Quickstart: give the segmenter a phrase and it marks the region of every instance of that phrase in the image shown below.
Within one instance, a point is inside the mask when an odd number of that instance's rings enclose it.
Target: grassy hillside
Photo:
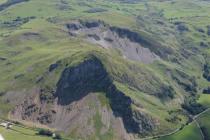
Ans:
[[[38,131],[28,128],[26,128],[19,126],[15,126],[11,129],[8,129],[8,130],[2,127],[0,128],[0,132],[5,139],[7,140],[11,140],[15,139],[20,140],[24,139],[31,140],[52,140],[52,138],[50,137],[46,137],[37,135]]]
[[[210,107],[210,95],[206,94],[202,94],[199,99],[198,102],[206,106],[206,107]]]
[[[202,140],[202,136],[201,136],[200,132],[195,123],[192,124],[186,127],[181,131],[176,134],[175,134],[171,136],[161,138],[158,140],[178,140],[176,139],[183,140],[187,139],[198,140]]]
[[[209,139],[210,135],[209,127],[210,125],[208,121],[208,120],[210,116],[210,112],[208,110],[208,112],[204,114],[196,120],[199,122],[199,123],[203,133],[206,139]]]
[[[188,120],[188,113],[196,114],[200,112],[204,109],[203,105],[209,107],[209,103],[208,95],[200,95],[204,88],[208,87],[209,83],[207,78],[203,77],[204,69],[204,65],[208,65],[210,40],[208,33],[210,6],[209,1],[194,0],[156,1],[151,0],[147,1],[97,0],[98,1],[74,0],[39,0],[19,1],[17,2],[0,0],[0,7],[0,53],[0,118],[8,118],[8,113],[29,97],[43,93],[46,102],[38,104],[37,98],[34,102],[43,107],[47,101],[47,108],[53,107],[52,99],[65,70],[69,70],[75,69],[94,57],[99,60],[111,81],[114,87],[125,96],[132,100],[128,108],[135,117],[139,117],[139,113],[143,113],[143,117],[154,119],[155,128],[151,132],[143,134],[136,134],[141,137],[167,133],[185,124]],[[109,42],[118,42],[141,46],[140,52],[136,47],[135,53],[147,52],[144,49],[158,56],[158,59],[151,63],[145,63],[127,58],[124,54],[129,53],[130,49],[123,51],[119,48],[106,48],[99,44],[91,42],[89,38],[90,34],[95,37],[97,43],[97,36],[92,35],[95,31],[88,30],[88,25],[93,27],[95,22],[100,23],[96,33],[106,30],[119,37],[111,40],[106,38]],[[197,128],[192,124],[170,138],[173,139],[177,138],[182,139],[190,137],[196,139],[200,139],[200,135],[192,132],[197,132]],[[94,128],[103,130],[102,116],[94,110],[95,115],[94,118],[95,122],[90,121]],[[68,25],[79,21],[82,27],[73,26],[73,28],[81,28],[76,35],[71,32]],[[101,96],[97,99],[102,104],[111,104],[112,98]],[[9,132],[4,130],[0,130],[3,136],[10,138],[16,132]],[[75,131],[80,129],[76,128],[70,132],[65,132],[66,135],[79,135]],[[94,81],[79,81],[75,86],[80,86],[80,82],[84,85],[89,85],[85,83],[94,83]],[[101,138],[102,135],[92,135],[93,139]],[[99,111],[97,104],[89,105]],[[93,91],[107,94],[108,90],[102,91]],[[113,137],[112,133],[107,133],[107,137]],[[83,85],[80,89],[87,89]],[[187,115],[183,107],[188,111]],[[94,88],[98,87],[94,84]],[[27,121],[31,121],[29,117]]]

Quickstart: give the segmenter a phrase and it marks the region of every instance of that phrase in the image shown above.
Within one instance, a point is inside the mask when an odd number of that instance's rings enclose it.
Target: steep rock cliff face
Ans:
[[[111,79],[109,78],[107,73],[103,67],[103,66],[99,60],[97,58],[85,61],[77,66],[72,68],[68,68],[64,70],[58,83],[57,84],[57,90],[55,96],[58,97],[58,104],[63,105],[67,105],[71,103],[73,101],[78,100],[87,95],[88,93],[93,92],[98,92],[103,91],[109,87],[112,83]]]
[[[158,48],[162,47],[161,45],[156,42],[149,41],[144,37],[142,36],[137,32],[127,29],[117,27],[113,27],[107,24],[102,21],[77,21],[70,23],[66,24],[67,29],[69,30],[69,34],[74,37],[78,36],[82,36],[84,40],[94,44],[97,44],[99,46],[107,49],[112,48],[116,49],[120,51],[123,57],[131,60],[138,61],[145,63],[151,63],[156,60],[160,60],[159,54],[162,57],[162,56],[166,57],[166,54],[170,54],[172,50],[165,50],[164,54],[160,54],[161,53]]]
[[[87,60],[82,63],[74,67],[67,68],[62,72],[59,82],[58,80],[56,91],[41,89],[39,94],[34,95],[34,97],[27,98],[24,102],[16,107],[11,113],[14,119],[36,122],[55,128],[59,130],[72,133],[75,132],[77,136],[87,137],[93,135],[97,135],[96,127],[94,121],[94,117],[97,115],[102,124],[100,129],[102,133],[97,132],[102,135],[108,133],[111,128],[114,132],[119,130],[120,132],[115,132],[121,136],[115,136],[121,139],[128,139],[128,133],[138,134],[143,135],[152,132],[156,126],[154,119],[148,115],[142,112],[134,111],[132,108],[132,99],[116,88],[100,60],[95,57]],[[104,100],[107,100],[105,107],[104,104]],[[101,100],[100,96],[105,97]]]

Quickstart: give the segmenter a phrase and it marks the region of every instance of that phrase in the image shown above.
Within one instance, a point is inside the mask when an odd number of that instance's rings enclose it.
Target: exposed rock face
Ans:
[[[112,81],[109,77],[106,71],[100,61],[96,58],[93,59],[89,60],[88,60],[81,64],[76,67],[64,70],[64,71],[59,82],[58,82],[56,95],[55,95],[58,99],[58,104],[62,105],[66,105],[70,104],[74,101],[78,101],[89,93],[100,92],[106,92],[106,96],[110,101],[110,105],[112,109],[115,116],[117,117],[121,117],[123,121],[128,132],[135,133],[141,133],[140,130],[139,124],[135,121],[132,111],[131,106],[132,102],[130,98],[126,96],[125,95],[125,94],[118,90],[116,88],[112,83]],[[137,120],[140,118],[136,118]]]
[[[122,134],[120,139],[128,139],[127,133],[143,134],[151,132],[155,128],[155,124],[152,118],[146,114],[135,111],[131,109],[132,102],[131,98],[127,96],[122,92],[117,89],[110,78],[102,64],[96,57],[90,59],[85,61],[77,66],[70,68],[66,68],[63,72],[59,81],[57,84],[57,88],[55,92],[48,90],[40,90],[40,93],[31,98],[27,98],[22,104],[18,105],[12,113],[12,116],[17,119],[36,122],[50,126],[66,132],[72,131],[78,131],[78,135],[82,135],[84,137],[90,136],[92,133],[96,132],[94,129],[94,125],[89,120],[93,118],[98,112],[103,122],[105,121],[104,125],[101,129],[101,134],[102,132],[106,133],[110,128],[118,132],[117,128]],[[109,101],[110,110],[108,107],[103,107],[100,102],[95,93],[99,93],[103,94]],[[94,104],[94,108],[91,104]],[[88,132],[83,134],[82,132]],[[77,128],[79,130],[74,130]]]
[[[54,115],[55,113],[56,112],[48,108],[46,103],[44,103],[42,104],[40,100],[39,100],[37,96],[33,96],[33,97],[26,98],[23,103],[17,106],[12,112],[12,118],[20,120],[24,120],[28,121],[37,122],[45,125],[50,124],[53,122],[54,122],[56,116]]]
[[[145,134],[149,132],[154,129],[155,129],[155,127],[154,123],[155,123],[153,119],[153,117],[152,119],[149,115],[136,111],[135,110],[133,114],[135,119],[138,123],[139,124],[142,124],[140,125],[139,125],[140,133],[141,131],[144,135]]]
[[[78,21],[80,22],[75,22],[67,24],[66,26],[69,30],[69,34],[73,36],[79,35],[83,35],[85,40],[91,43],[96,44],[102,47],[107,48],[112,48],[120,50],[123,56],[124,57],[131,60],[138,61],[145,63],[151,63],[155,60],[159,60],[160,59],[159,55],[154,54],[159,52],[152,52],[156,49],[150,49],[149,47],[153,46],[153,45],[142,37],[136,32],[126,29],[115,27],[111,27],[103,22],[101,21]]]
[[[58,83],[57,86],[56,97],[58,97],[58,104],[63,105],[67,105],[76,100],[79,100],[86,95],[91,92],[98,92],[103,91],[108,88],[111,84],[112,83],[101,63],[98,59],[91,59],[93,60],[88,60],[77,66],[72,68],[68,68],[63,71],[61,78]]]

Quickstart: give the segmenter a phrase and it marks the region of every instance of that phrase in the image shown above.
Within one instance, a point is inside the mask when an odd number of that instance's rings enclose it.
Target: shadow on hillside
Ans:
[[[121,117],[128,133],[139,133],[139,124],[134,120],[132,111],[131,106],[132,101],[129,97],[125,96],[125,94],[117,89],[113,83],[101,62],[97,58],[93,58],[85,61],[77,66],[72,68],[68,68],[64,70],[59,81],[57,85],[57,90],[55,95],[58,99],[58,104],[61,105],[68,105],[75,101],[78,101],[90,93],[102,92],[106,93],[106,97],[110,100],[110,104],[114,114],[117,117]]]

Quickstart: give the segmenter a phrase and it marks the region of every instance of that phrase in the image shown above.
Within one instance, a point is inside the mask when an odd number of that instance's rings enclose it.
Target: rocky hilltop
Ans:
[[[207,1],[190,1],[182,2],[178,0],[171,1],[161,0],[157,1],[131,0],[88,0],[44,0],[9,0],[0,2],[0,104],[0,117],[28,125],[47,128],[71,138],[78,139],[103,140],[130,140],[166,134],[184,126],[191,121],[191,117],[198,114],[206,109],[205,105],[197,101],[202,94],[209,94],[210,68],[209,41],[209,27],[206,15],[197,11],[198,15],[194,16],[188,11],[182,16],[171,11],[180,6],[185,8],[191,4],[195,12],[198,7],[203,7],[203,11],[208,10]],[[197,24],[198,21],[204,22]],[[190,15],[194,17],[189,19]]]

